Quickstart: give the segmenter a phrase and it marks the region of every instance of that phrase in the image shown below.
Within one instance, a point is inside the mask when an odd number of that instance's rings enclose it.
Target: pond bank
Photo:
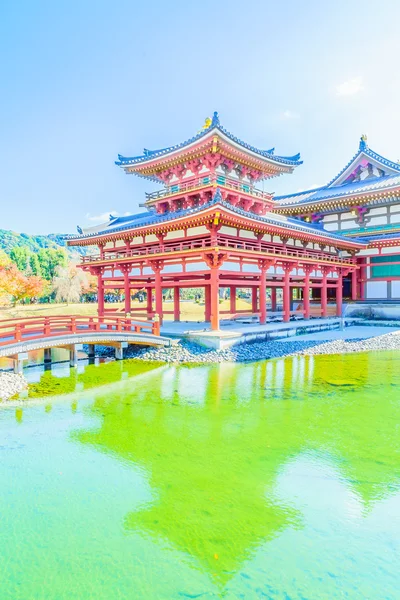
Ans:
[[[15,395],[21,392],[26,388],[28,384],[23,375],[5,372],[0,372],[0,401],[7,400],[11,398]]]
[[[140,361],[151,361],[171,363],[209,363],[232,362],[246,362],[270,359],[293,355],[341,354],[348,353],[387,350],[400,350],[400,332],[391,332],[371,337],[360,336],[356,337],[345,331],[336,333],[344,337],[337,339],[329,339],[328,335],[323,334],[303,336],[307,339],[294,339],[259,342],[241,345],[222,350],[213,350],[182,340],[168,348],[141,348],[131,345],[126,351],[125,357]],[[112,356],[112,350],[103,347],[98,349],[101,356]],[[359,333],[358,328],[353,334]]]

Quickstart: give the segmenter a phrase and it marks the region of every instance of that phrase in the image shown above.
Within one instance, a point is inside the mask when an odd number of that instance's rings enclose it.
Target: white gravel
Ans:
[[[27,386],[27,382],[23,376],[23,375],[5,372],[0,372],[0,401],[7,400],[24,390]]]
[[[331,340],[321,339],[322,333],[317,338],[304,340],[297,338],[286,340],[268,341],[241,345],[222,350],[211,350],[183,340],[169,348],[140,348],[136,346],[130,346],[125,353],[125,357],[140,361],[150,361],[172,363],[209,363],[232,362],[247,362],[274,358],[291,355],[339,354],[348,353],[387,350],[400,350],[400,332],[393,332],[382,335],[366,338],[355,338],[343,331],[344,339],[335,339]],[[112,356],[112,349],[98,347],[99,354],[103,356]]]

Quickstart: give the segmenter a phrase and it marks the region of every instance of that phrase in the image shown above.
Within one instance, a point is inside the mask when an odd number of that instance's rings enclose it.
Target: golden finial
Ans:
[[[362,134],[361,139],[362,141],[367,142],[368,136],[367,138],[367,134]]]
[[[212,122],[212,119],[209,117],[208,116],[205,120],[205,122],[202,128],[203,130],[207,129],[211,126]]]

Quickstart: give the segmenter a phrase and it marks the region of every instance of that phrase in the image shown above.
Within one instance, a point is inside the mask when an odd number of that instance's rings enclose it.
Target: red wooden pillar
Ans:
[[[146,310],[147,314],[147,317],[149,320],[152,316],[153,312],[152,293],[152,288],[148,287],[147,289],[146,287],[147,299],[147,306]]]
[[[205,288],[205,321],[210,323],[211,319],[211,294],[210,285],[206,285]]]
[[[303,293],[303,304],[304,318],[309,320],[310,314],[310,275],[313,268],[311,265],[305,265],[303,268],[305,275]]]
[[[294,266],[290,263],[284,263],[282,266],[284,270],[283,291],[283,322],[290,322],[290,302],[291,298],[290,281],[290,274]]]
[[[275,286],[271,288],[271,308],[272,312],[276,312],[277,308],[277,289]]]
[[[104,282],[102,276],[102,271],[100,270],[98,274],[98,289],[97,293],[98,301],[98,315],[100,316],[104,316]]]
[[[358,271],[359,270],[355,269],[352,271],[351,280],[351,295],[352,301],[356,301],[358,297],[357,288],[357,283]]]
[[[327,278],[329,270],[328,268],[324,267],[322,267],[322,278],[321,299],[321,316],[323,317],[327,317]]]
[[[360,300],[365,300],[365,293],[367,274],[367,268],[364,263],[364,265],[360,267]]]
[[[258,304],[257,299],[258,301],[257,292],[257,287],[253,286],[252,289],[252,312],[255,313],[257,312],[258,308]]]
[[[211,324],[211,330],[219,330],[219,266],[212,266],[210,269],[210,290]]]
[[[343,271],[339,267],[338,272],[338,278],[336,290],[336,315],[339,317],[343,316],[342,315],[343,292]]]
[[[157,270],[155,273],[155,310],[156,314],[158,314],[161,325],[162,324],[163,314],[163,307],[162,286],[162,282],[161,271]]]
[[[160,325],[162,325],[163,317],[163,308],[162,285],[162,278],[161,273],[163,266],[163,261],[158,260],[156,261],[150,261],[149,264],[154,272],[155,280],[155,312],[159,318]]]
[[[130,286],[129,273],[130,269],[128,267],[123,270],[124,274],[124,289],[125,303],[124,307],[125,313],[130,313],[131,311],[131,295]]]
[[[174,288],[174,321],[180,321],[180,289],[177,285]]]
[[[230,289],[230,312],[231,314],[235,314],[236,312],[236,286],[231,286]]]
[[[267,269],[262,266],[260,274],[259,294],[260,312],[260,324],[266,324],[267,310],[266,303],[267,299],[266,294],[266,273]]]

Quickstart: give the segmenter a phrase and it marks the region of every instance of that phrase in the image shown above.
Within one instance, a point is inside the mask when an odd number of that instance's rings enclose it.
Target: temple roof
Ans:
[[[329,187],[346,184],[348,175],[352,173],[358,167],[362,164],[363,160],[371,159],[373,164],[374,164],[379,168],[380,166],[386,175],[400,173],[400,164],[387,159],[369,148],[367,144],[367,136],[363,135],[360,139],[359,145],[359,149],[349,162],[329,183],[327,187]]]
[[[218,133],[243,149],[273,163],[278,163],[294,167],[302,164],[299,153],[289,157],[274,155],[274,148],[267,150],[259,149],[245,142],[232,134],[220,124],[218,113],[215,111],[212,119],[207,119],[205,127],[193,137],[179,144],[161,149],[157,150],[152,150],[144,149],[142,155],[131,157],[126,157],[118,154],[118,160],[115,164],[122,167],[136,164],[149,162],[176,152],[189,147],[193,144],[199,141],[212,136]]]
[[[217,205],[223,208],[235,213],[251,219],[256,223],[261,223],[270,224],[274,226],[287,229],[289,234],[290,231],[310,234],[317,237],[350,243],[349,238],[342,235],[324,230],[321,225],[309,223],[305,223],[297,219],[274,213],[268,213],[264,215],[258,215],[240,208],[232,205],[222,199],[220,188],[217,188],[213,197],[207,204],[178,211],[161,214],[150,212],[143,213],[120,217],[112,217],[108,223],[99,226],[95,233],[92,228],[85,230],[78,227],[79,236],[70,235],[65,237],[67,240],[77,242],[104,235],[116,233],[180,219],[184,217],[203,212],[209,208]],[[351,243],[365,245],[365,241],[352,238]]]
[[[400,187],[400,165],[383,157],[369,148],[366,142],[366,136],[362,136],[359,146],[359,150],[334,179],[324,186],[288,195],[274,197],[275,204],[284,207],[312,204],[329,200],[385,191]]]

